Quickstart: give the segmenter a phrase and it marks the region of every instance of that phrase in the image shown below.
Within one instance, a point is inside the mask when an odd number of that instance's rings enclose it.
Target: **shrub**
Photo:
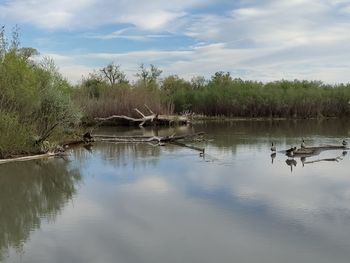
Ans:
[[[19,123],[18,118],[15,114],[11,113],[0,112],[0,158],[5,158],[10,156],[14,154],[23,153],[29,152],[33,146],[33,135],[28,127],[24,126]]]

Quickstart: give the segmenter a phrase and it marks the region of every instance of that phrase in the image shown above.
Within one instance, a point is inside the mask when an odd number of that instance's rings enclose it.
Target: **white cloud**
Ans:
[[[172,187],[164,178],[155,176],[149,176],[151,177],[144,178],[125,186],[125,190],[129,192],[130,191],[134,192],[135,193],[144,193],[161,194],[165,194],[175,190]]]
[[[121,16],[121,22],[134,24],[136,26],[141,29],[148,30],[163,30],[167,24],[168,25],[171,21],[178,19],[186,14],[182,12],[172,12],[161,10],[156,10],[158,11],[153,11],[149,13],[140,14],[138,13],[125,15]]]
[[[345,10],[337,5],[331,5],[326,1],[321,0],[315,1],[283,1],[260,1],[254,4],[250,7],[240,7],[229,12],[225,15],[211,14],[201,14],[192,16],[192,20],[188,22],[186,34],[189,36],[208,41],[224,41],[230,43],[238,42],[244,45],[250,44],[257,46],[272,46],[291,45],[303,43],[313,43],[321,39],[331,41],[334,37],[345,36],[338,34],[334,34],[339,28],[349,35],[350,27],[349,16],[339,15]]]
[[[105,34],[87,34],[83,37],[94,39],[106,40],[117,39],[127,39],[137,41],[147,41],[153,39],[167,38],[171,36],[168,34],[148,34],[148,32],[143,30],[137,30],[134,28],[122,28],[124,29],[117,30],[113,32]]]
[[[41,28],[54,29],[69,29],[95,27],[107,24],[124,23],[129,23],[143,29],[152,30],[160,30],[165,28],[167,24],[185,14],[184,10],[191,7],[203,5],[209,1],[191,0],[181,0],[174,2],[166,2],[158,0],[148,1],[135,0],[125,1],[118,1],[106,0],[102,2],[97,0],[79,0],[75,1],[61,0],[53,0],[49,1],[39,0],[35,1],[15,0],[13,1],[8,1],[0,5],[0,18],[10,20],[19,23],[30,23]]]
[[[324,0],[306,1],[299,0],[263,1],[254,0],[241,2],[240,6],[229,9],[223,13],[208,10],[191,14],[191,8],[206,5],[212,1],[184,0],[166,3],[160,0],[146,2],[138,0],[116,2],[111,0],[100,2],[96,0],[81,0],[70,3],[66,1],[24,1],[16,0],[0,5],[0,17],[23,21],[45,28],[54,29],[67,29],[96,27],[106,24],[112,25],[126,22],[125,28],[102,34],[85,33],[84,37],[99,39],[103,51],[103,40],[122,39],[137,41],[144,41],[172,36],[191,38],[193,43],[202,44],[188,47],[180,46],[162,50],[155,48],[140,49],[136,51],[91,53],[69,56],[69,61],[57,62],[62,68],[73,69],[75,64],[77,69],[85,67],[85,71],[94,66],[114,61],[121,64],[131,79],[140,63],[154,63],[161,67],[166,74],[177,74],[186,78],[196,75],[209,76],[219,70],[230,71],[243,78],[260,80],[264,81],[285,78],[319,79],[328,82],[350,82],[348,71],[350,57],[350,48],[347,44],[350,40],[350,1],[346,0],[328,1]]]
[[[321,80],[329,83],[350,82],[350,75],[347,73],[350,66],[349,57],[343,54],[350,54],[350,47],[340,45],[337,43],[328,43],[315,47],[308,45],[293,47],[269,48],[264,47],[260,48],[233,48],[223,43],[195,46],[186,50],[180,51],[149,50],[120,53],[92,53],[73,56],[51,55],[56,61],[64,73],[70,76],[75,75],[75,77],[69,79],[75,82],[88,72],[92,72],[93,67],[85,67],[83,72],[79,73],[79,69],[83,69],[83,61],[89,61],[91,65],[104,65],[112,61],[121,65],[126,74],[132,81],[140,63],[150,64],[151,63],[160,67],[164,71],[163,76],[175,74],[190,80],[193,76],[202,75],[208,78],[217,71],[227,71],[232,72],[233,76],[245,79],[252,79],[264,81],[272,81],[278,79],[298,79]],[[76,69],[73,65],[77,65]]]

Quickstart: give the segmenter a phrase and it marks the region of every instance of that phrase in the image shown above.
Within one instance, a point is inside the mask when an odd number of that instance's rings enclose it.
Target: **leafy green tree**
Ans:
[[[37,50],[30,48],[21,48],[20,45],[17,27],[12,35],[11,46],[7,45],[4,28],[0,29],[0,53],[1,57],[0,64],[0,129],[4,139],[0,140],[0,155],[3,157],[13,154],[38,150],[37,145],[48,139],[55,133],[64,131],[79,121],[79,112],[70,99],[72,88],[68,81],[62,77],[52,59],[48,58],[44,58],[41,62],[37,63],[31,60],[32,56],[37,55]]]
[[[191,86],[193,90],[199,90],[204,88],[207,84],[207,83],[206,79],[202,76],[196,76],[191,79]]]

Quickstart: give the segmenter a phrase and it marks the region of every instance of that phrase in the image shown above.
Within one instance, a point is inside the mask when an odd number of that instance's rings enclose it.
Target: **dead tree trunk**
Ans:
[[[40,154],[28,156],[14,158],[6,159],[2,159],[0,160],[0,164],[3,164],[11,162],[26,161],[40,159],[46,158],[59,157],[64,156],[65,154],[61,152],[52,152],[50,153]]]
[[[96,121],[100,122],[111,121],[117,119],[121,119],[126,120],[130,122],[138,123],[139,126],[142,127],[146,124],[151,125],[163,125],[182,124],[180,125],[188,124],[189,122],[188,118],[184,116],[168,115],[163,115],[155,114],[146,104],[145,106],[150,113],[152,115],[146,115],[136,108],[134,110],[142,117],[138,118],[134,118],[129,116],[121,115],[112,115],[107,117],[101,118],[103,117],[95,118]]]
[[[162,143],[169,142],[173,142],[179,140],[185,139],[192,138],[203,135],[205,133],[203,132],[199,132],[197,133],[175,136],[175,134],[168,136],[162,136],[164,137],[156,136],[120,136],[100,135],[92,135],[92,137],[96,140],[94,141],[115,142],[146,142],[144,143],[151,142],[159,142],[157,143],[164,142]]]

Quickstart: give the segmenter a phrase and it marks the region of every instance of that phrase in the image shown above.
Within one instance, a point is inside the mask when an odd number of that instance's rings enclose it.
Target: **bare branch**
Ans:
[[[138,113],[144,118],[146,117],[141,111],[136,108],[134,110]]]
[[[149,108],[147,104],[144,104],[144,105],[151,114],[155,115],[155,113]]]

